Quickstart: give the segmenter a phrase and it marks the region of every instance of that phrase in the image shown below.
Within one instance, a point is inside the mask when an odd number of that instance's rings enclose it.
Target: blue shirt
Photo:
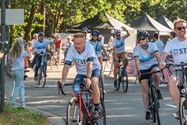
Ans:
[[[147,70],[151,68],[154,64],[158,64],[158,63],[156,59],[153,55],[154,53],[158,52],[158,49],[155,43],[148,42],[147,47],[147,49],[146,50],[139,46],[135,47],[133,51],[133,55],[134,57],[138,57],[140,61],[140,70]]]

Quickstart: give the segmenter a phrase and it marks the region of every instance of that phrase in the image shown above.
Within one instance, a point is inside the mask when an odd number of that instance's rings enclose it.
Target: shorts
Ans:
[[[158,64],[155,64],[151,66],[152,67],[146,70],[140,70],[140,73],[143,73],[141,74],[146,73],[151,72],[151,71],[154,67],[158,67],[159,68]],[[141,75],[139,78],[139,82],[142,80],[149,79],[149,75]]]
[[[61,54],[60,53],[60,48],[56,48],[57,55]]]
[[[83,82],[86,75],[78,74],[77,74],[74,80],[73,84],[73,88],[74,88],[74,85],[77,84],[80,86]],[[90,77],[97,77],[99,79],[101,74],[101,70],[97,69],[94,69],[92,72],[92,76]],[[74,90],[75,89],[73,89],[73,90]]]

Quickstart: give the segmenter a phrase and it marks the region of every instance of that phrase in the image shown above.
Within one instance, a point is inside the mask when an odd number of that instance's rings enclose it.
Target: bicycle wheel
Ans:
[[[101,99],[105,100],[104,99],[104,85],[102,75],[99,80],[100,95]]]
[[[69,102],[67,107],[67,111],[66,115],[67,121],[66,120],[67,125],[80,125],[78,124],[82,125],[82,123],[80,121],[80,111],[78,102],[78,98],[76,97],[72,97]],[[85,121],[84,118],[83,121]]]
[[[38,85],[42,84],[41,83],[42,75],[42,71],[41,66],[38,71]]]
[[[116,86],[114,86],[115,90],[118,91],[119,90],[122,79],[121,74],[119,69],[118,76],[118,80]]]
[[[46,67],[45,66],[41,66],[43,67],[39,69],[41,69],[40,73],[41,72],[40,80],[40,84],[42,88],[44,88],[46,83],[46,70],[45,68],[43,73],[42,69]]]
[[[96,120],[92,121],[92,124],[90,125],[106,125],[106,114],[105,110],[104,101],[101,99],[99,107],[100,113],[100,118],[99,116]],[[92,108],[94,107],[93,105]],[[93,109],[92,110],[93,112]]]
[[[152,96],[153,96],[151,88],[149,88],[148,96],[149,98],[149,109],[151,113],[151,118],[154,123],[156,120],[156,116],[154,106],[154,100]]]
[[[155,87],[151,87],[152,89],[152,97],[153,101],[154,113],[155,117],[153,121],[154,122],[158,121],[157,122],[157,124],[160,125],[160,121],[159,110],[159,100],[157,96],[157,91]]]
[[[186,98],[185,97],[181,97],[180,99],[179,108],[179,117],[180,125],[187,125],[187,105]]]
[[[122,83],[123,92],[126,93],[128,90],[128,76],[126,70],[124,70],[123,73],[124,77],[120,78],[123,80],[121,81]]]

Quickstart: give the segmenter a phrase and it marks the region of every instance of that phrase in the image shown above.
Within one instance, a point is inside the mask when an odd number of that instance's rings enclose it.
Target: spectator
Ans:
[[[21,107],[25,107],[25,91],[23,82],[24,74],[24,57],[28,56],[28,55],[23,48],[22,44],[20,43],[24,42],[20,39],[17,39],[14,43],[11,49],[10,50],[10,57],[12,64],[12,68],[11,68],[13,76],[13,79],[15,83],[14,89],[12,90],[12,94],[13,94],[11,99],[11,103],[15,108],[16,104],[16,99],[18,92],[21,99]]]
[[[56,35],[55,43],[55,47],[57,54],[57,63],[60,64],[60,54],[61,40],[60,35]]]

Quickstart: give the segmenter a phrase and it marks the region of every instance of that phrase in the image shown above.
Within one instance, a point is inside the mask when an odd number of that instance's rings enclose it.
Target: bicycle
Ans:
[[[180,68],[180,70],[174,70],[177,71],[182,71],[182,83],[179,83],[178,87],[179,89],[180,94],[179,109],[179,119],[180,125],[187,125],[187,89],[186,87],[187,79],[184,78],[187,78],[187,67],[186,69],[187,63],[180,62],[182,63],[180,64],[175,65],[173,64],[166,64],[166,68],[168,68],[171,74],[172,71],[170,69],[171,66]]]
[[[118,72],[117,78],[118,76],[118,81],[116,85],[114,87],[116,91],[118,91],[120,87],[121,82],[122,84],[122,88],[124,93],[126,93],[128,90],[128,76],[126,70],[124,66],[124,63],[122,63],[126,60],[122,61],[121,60],[118,68],[119,69]]]
[[[46,81],[46,64],[44,64],[44,57],[45,59],[47,54],[45,54],[41,53],[41,54],[36,55],[39,56],[40,56],[41,61],[40,66],[38,72],[39,72],[38,75],[38,86],[41,86],[43,89],[45,87]]]
[[[67,106],[67,122],[66,120],[67,125],[74,125],[72,124],[79,125],[106,125],[106,116],[104,103],[101,97],[100,100],[100,107],[99,105],[100,114],[98,118],[96,119],[95,120],[92,116],[94,108],[93,102],[91,96],[91,90],[87,89],[84,84],[83,82],[80,87],[80,92],[76,93],[76,96],[71,98]],[[62,94],[66,95],[63,90],[63,88],[60,88],[62,92]],[[58,83],[59,84],[60,84],[59,80]]]
[[[149,105],[149,109],[151,112],[151,120],[155,123],[157,120],[158,125],[162,124],[160,122],[159,110],[160,106],[159,102],[158,91],[161,91],[158,89],[157,88],[154,82],[153,83],[153,79],[152,75],[155,73],[159,73],[161,71],[154,71],[152,72],[144,73],[141,75],[146,75],[150,76],[148,78],[148,87],[149,87],[148,91]]]

